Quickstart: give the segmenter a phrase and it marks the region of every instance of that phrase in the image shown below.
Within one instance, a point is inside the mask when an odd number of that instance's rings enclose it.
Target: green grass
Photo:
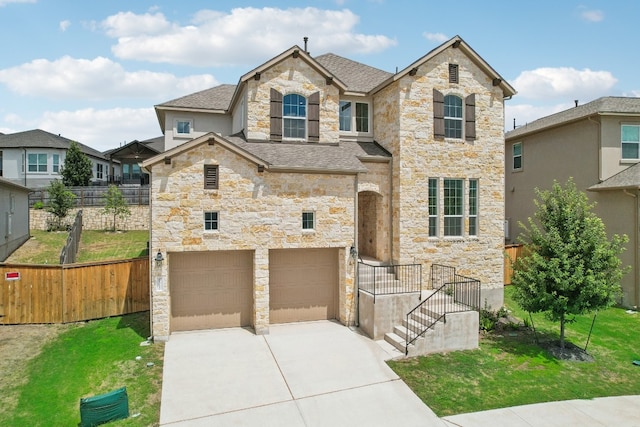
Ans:
[[[437,415],[443,416],[540,402],[634,394],[640,394],[640,368],[631,362],[640,358],[640,313],[627,314],[625,309],[611,308],[598,314],[587,351],[595,358],[595,362],[582,362],[558,360],[536,343],[534,334],[523,329],[482,336],[479,350],[452,352],[389,362],[392,368]],[[594,315],[576,317],[576,322],[569,325],[566,332],[566,340],[584,349]],[[547,321],[543,315],[533,315],[538,340],[542,343],[559,339],[559,324]],[[512,288],[506,287],[505,292],[505,304],[517,318],[523,319],[529,316],[520,310],[511,299]]]
[[[115,232],[88,230],[83,230],[81,237],[81,242],[76,262],[87,262],[133,258],[147,255],[147,242],[150,234],[146,230],[136,231]],[[60,253],[66,242],[68,234],[67,232],[51,232],[36,230],[31,230],[31,238],[20,248],[13,253],[5,262],[10,263],[39,264],[59,264]]]
[[[27,383],[16,390],[18,403],[16,409],[9,414],[3,414],[8,419],[0,419],[0,425],[15,426],[76,426],[80,423],[79,402],[80,398],[108,392],[123,386],[127,386],[130,414],[141,414],[136,417],[108,424],[115,426],[140,426],[157,425],[159,421],[163,344],[157,343],[147,346],[139,346],[149,334],[149,313],[138,313],[129,315],[76,324],[45,346],[40,354],[30,361],[26,369]],[[153,367],[146,367],[147,362],[155,363]],[[142,356],[140,361],[135,360],[136,356]]]

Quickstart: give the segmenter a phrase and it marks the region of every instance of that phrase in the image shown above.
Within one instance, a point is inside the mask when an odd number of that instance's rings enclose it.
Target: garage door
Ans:
[[[250,325],[252,321],[253,299],[253,251],[212,251],[210,252],[196,252],[170,253],[168,258],[171,301],[171,331],[178,331],[246,326]]]
[[[283,250],[271,250],[269,258],[269,274],[270,324],[304,321],[331,319],[336,317],[338,281],[338,249],[285,249]]]

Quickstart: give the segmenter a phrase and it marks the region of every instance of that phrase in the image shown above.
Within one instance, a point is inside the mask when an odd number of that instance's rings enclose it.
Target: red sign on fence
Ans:
[[[5,280],[19,280],[20,278],[20,272],[6,272],[5,275]]]

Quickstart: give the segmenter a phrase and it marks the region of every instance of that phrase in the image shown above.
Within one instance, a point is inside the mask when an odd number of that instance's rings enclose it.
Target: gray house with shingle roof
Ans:
[[[627,249],[621,257],[624,264],[632,266],[632,270],[622,280],[623,294],[619,303],[626,306],[640,306],[640,243],[638,234],[640,182],[640,98],[620,97],[602,97],[591,102],[545,117],[506,133],[505,138],[506,150],[506,235],[508,243],[516,242],[520,231],[518,224],[527,220],[535,211],[533,200],[535,196],[534,188],[549,189],[555,180],[564,184],[571,176],[579,190],[586,191],[590,199],[597,203],[595,211],[603,220],[609,234],[626,234],[629,238]]]
[[[267,333],[271,324],[334,318],[346,325],[358,323],[375,339],[386,337],[404,351],[408,340],[407,328],[423,324],[423,319],[401,326],[409,311],[432,294],[431,265],[448,265],[464,276],[476,278],[474,291],[467,289],[465,294],[496,308],[503,304],[504,143],[502,102],[516,92],[459,37],[455,37],[394,74],[331,53],[314,57],[296,45],[241,76],[236,85],[223,85],[154,106],[165,138],[165,151],[141,163],[151,180],[152,328],[155,339],[167,339],[175,331],[251,325],[257,333]],[[446,318],[450,332],[436,331],[420,352],[477,347],[478,312],[469,312]],[[363,269],[380,272],[376,275],[362,273]]]
[[[12,182],[31,188],[39,188],[48,186],[53,179],[62,179],[60,174],[68,150],[72,141],[64,137],[38,129],[10,134],[0,135],[0,176]],[[93,173],[93,181],[97,183],[102,182],[108,182],[112,177],[120,174],[119,164],[110,164],[109,160],[100,152],[83,144],[78,143],[79,148],[91,160]]]

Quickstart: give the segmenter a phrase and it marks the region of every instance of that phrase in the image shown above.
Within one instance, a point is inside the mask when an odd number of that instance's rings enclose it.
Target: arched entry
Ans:
[[[372,191],[365,191],[358,193],[358,251],[361,256],[366,256],[380,259],[381,254],[378,239],[378,231],[381,225],[382,196]]]

